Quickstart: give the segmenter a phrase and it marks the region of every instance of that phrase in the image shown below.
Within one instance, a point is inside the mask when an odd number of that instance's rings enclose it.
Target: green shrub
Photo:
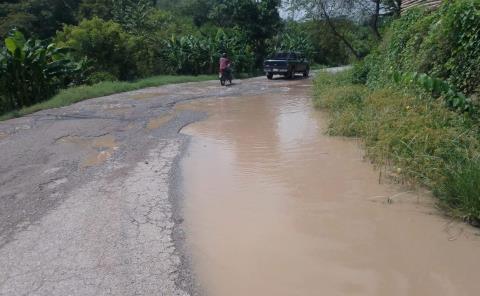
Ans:
[[[447,80],[460,90],[467,94],[473,93],[480,85],[480,1],[476,0],[464,0],[448,2],[438,12],[439,18],[432,31],[425,43],[426,51],[430,46],[432,54],[425,58],[428,58],[433,61],[431,74]]]
[[[47,99],[54,94],[60,89],[69,85],[81,82],[82,63],[75,63],[68,57],[69,49],[58,47],[54,44],[46,44],[38,40],[30,39],[26,40],[23,34],[18,31],[12,31],[9,37],[4,39],[5,47],[0,48],[0,88],[2,95],[0,102],[0,112],[4,112],[25,106],[28,106]]]
[[[361,60],[363,61],[357,61],[357,62],[353,64],[351,81],[356,84],[366,84],[367,82],[369,70],[367,66],[366,65],[365,61]]]
[[[407,72],[405,73],[393,72],[393,78],[396,83],[415,88],[418,88],[429,96],[436,98],[443,97],[444,102],[448,107],[461,113],[466,112],[475,117],[478,115],[478,107],[472,99],[466,97],[463,93],[459,92],[447,82],[437,78],[432,77],[424,73],[420,74],[415,72]]]
[[[57,33],[56,41],[60,44],[72,48],[77,58],[87,57],[90,60],[95,72],[107,72],[121,80],[128,80],[139,76],[133,55],[132,46],[130,42],[131,36],[124,31],[120,25],[112,21],[105,21],[95,16],[92,20],[83,20],[78,26],[65,26],[63,31]]]
[[[480,160],[478,159],[466,162],[460,162],[453,166],[448,168],[444,177],[437,188],[435,188],[435,193],[442,201],[445,209],[454,215],[459,216],[477,225],[478,227],[480,220]]]
[[[434,78],[440,79],[449,83],[457,90],[468,96],[478,91],[480,87],[480,0],[459,0],[457,1],[447,1],[437,10],[433,12],[417,9],[410,9],[403,16],[392,23],[382,43],[371,55],[366,58],[363,71],[367,73],[367,85],[375,87],[380,87],[391,83],[392,72],[411,72],[424,73]]]

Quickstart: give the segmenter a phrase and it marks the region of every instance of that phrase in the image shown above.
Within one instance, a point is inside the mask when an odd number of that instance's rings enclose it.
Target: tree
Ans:
[[[5,31],[13,27],[16,27],[42,39],[51,37],[65,24],[72,24],[76,23],[76,12],[78,8],[79,1],[75,0],[22,0],[20,1],[10,1],[0,4],[0,34],[5,37]]]
[[[113,75],[120,80],[128,80],[136,77],[137,71],[135,62],[131,57],[135,54],[132,50],[131,35],[127,34],[118,23],[111,21],[106,21],[96,17],[90,20],[84,20],[77,26],[65,26],[63,31],[58,32],[56,39],[59,44],[66,47],[72,48],[77,59],[86,57],[91,61],[95,71],[100,72],[107,72]]]
[[[135,34],[143,34],[147,30],[148,24],[148,20],[149,16],[154,10],[153,2],[150,0],[117,0],[113,2],[113,20],[122,25],[122,26],[127,32]]]
[[[382,0],[372,0],[374,3],[374,12],[372,16],[372,21],[371,23],[372,29],[375,35],[378,39],[381,39],[381,35],[379,31],[379,24],[380,6],[380,1]]]
[[[14,11],[5,15],[0,17],[0,39],[5,38],[10,30],[14,28],[18,28],[19,29],[26,32],[30,32],[34,30],[33,22],[36,20],[34,15],[21,11]],[[6,9],[2,9],[6,6],[4,5],[0,6],[0,11],[6,11]]]
[[[362,52],[356,48],[352,42],[340,28],[337,24],[344,20],[349,20],[357,22],[361,22],[365,19],[370,19],[369,22],[372,29],[372,33],[380,40],[381,36],[379,30],[379,22],[380,12],[382,8],[381,4],[381,0],[298,0],[290,0],[290,9],[297,10],[304,10],[306,19],[319,20],[323,20],[329,27],[334,36],[344,43],[345,45],[356,58],[359,59],[363,56]]]
[[[85,19],[90,19],[96,16],[105,20],[111,20],[113,17],[113,4],[114,0],[83,0],[79,6],[78,12],[80,20]]]
[[[238,28],[246,34],[249,43],[253,45],[256,56],[257,65],[261,62],[266,53],[266,48],[265,41],[278,33],[282,26],[282,22],[278,10],[281,4],[281,0],[214,0],[215,5],[212,6],[208,14],[208,19],[216,25],[222,28]]]
[[[302,52],[313,62],[324,65],[338,66],[347,64],[351,62],[351,53],[344,43],[339,40],[332,32],[325,20],[306,20],[302,21],[287,21],[281,34],[270,41],[280,49],[287,49],[291,48]],[[337,28],[342,31],[360,53],[361,55],[365,55],[370,46],[369,29],[364,26],[360,26],[349,20],[345,19],[336,19],[334,21]],[[281,35],[288,35],[286,43],[281,41],[286,37]],[[290,42],[293,41],[293,46]],[[293,40],[288,39],[293,38]]]
[[[312,33],[306,28],[305,24],[300,24],[296,22],[290,21],[286,23],[285,28],[281,33],[268,40],[270,55],[276,52],[285,51],[289,51],[302,52],[309,60],[313,60],[315,50],[315,46],[312,41],[313,39],[310,33]]]

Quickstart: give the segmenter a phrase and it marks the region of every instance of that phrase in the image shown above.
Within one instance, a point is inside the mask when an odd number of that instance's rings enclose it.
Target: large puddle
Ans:
[[[198,101],[181,106],[210,113],[209,119],[186,127],[183,132],[193,136],[187,155],[182,162],[182,168],[185,194],[185,222],[187,226],[187,243],[193,255],[193,264],[199,280],[207,295],[219,296],[312,295],[479,295],[480,240],[478,231],[464,224],[450,221],[437,213],[430,198],[426,195],[408,192],[405,188],[379,183],[379,175],[368,162],[363,161],[363,153],[355,141],[324,136],[324,120],[321,113],[313,109],[308,93],[307,81],[301,80],[291,85],[290,91],[278,94]]]

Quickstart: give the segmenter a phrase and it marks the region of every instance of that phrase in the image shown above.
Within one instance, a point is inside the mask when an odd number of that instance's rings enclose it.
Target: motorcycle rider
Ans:
[[[231,63],[226,53],[223,53],[220,59],[219,64],[220,71],[220,75],[223,75],[225,71],[229,71]],[[229,74],[228,72],[227,74]]]

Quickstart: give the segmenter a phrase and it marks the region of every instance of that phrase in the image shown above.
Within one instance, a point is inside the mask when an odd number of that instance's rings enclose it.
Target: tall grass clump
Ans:
[[[354,78],[351,70],[336,74],[322,73],[315,78],[315,106],[329,110],[330,116],[328,132],[333,135],[356,137],[363,139],[368,157],[379,166],[387,167],[409,182],[420,184],[429,188],[438,196],[441,204],[451,214],[472,221],[480,221],[480,125],[466,114],[460,114],[448,108],[439,100],[431,100],[395,86],[371,89],[364,85],[351,83]]]
[[[442,202],[446,210],[456,215],[467,219],[479,226],[480,226],[480,198],[478,197],[480,190],[480,159],[476,159],[468,162],[461,162],[452,167],[447,169],[443,181],[438,188],[435,188],[435,192]]]

